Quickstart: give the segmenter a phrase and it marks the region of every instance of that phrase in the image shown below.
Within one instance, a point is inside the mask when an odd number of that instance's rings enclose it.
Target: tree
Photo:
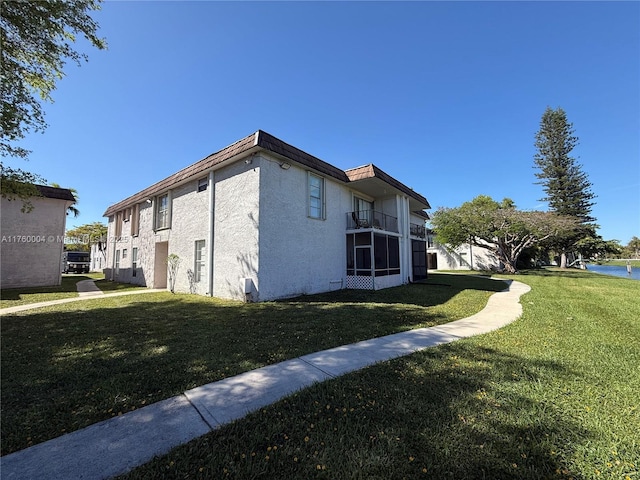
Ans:
[[[535,137],[535,146],[538,150],[534,156],[534,162],[539,171],[535,174],[543,188],[546,196],[540,200],[547,202],[551,211],[560,215],[574,217],[580,221],[575,230],[569,232],[565,235],[555,237],[554,246],[561,255],[561,267],[566,268],[566,255],[569,250],[574,249],[577,241],[590,235],[596,226],[588,224],[596,220],[591,215],[591,210],[595,196],[590,189],[592,185],[583,169],[570,154],[578,143],[578,139],[574,134],[573,124],[568,121],[566,114],[562,108],[552,109],[547,106],[540,123],[540,128]]]
[[[69,241],[65,245],[66,250],[85,251],[89,251],[92,244],[97,244],[101,247],[106,244],[107,226],[99,222],[93,222],[93,223],[77,226],[72,229],[67,230],[65,237]]]
[[[618,240],[612,240],[606,241],[599,235],[596,234],[582,238],[576,242],[576,248],[579,253],[585,257],[590,258],[597,258],[604,254],[605,258],[608,255],[617,255],[622,252],[622,248]]]
[[[454,248],[466,243],[486,248],[493,252],[509,273],[517,273],[516,263],[523,251],[546,239],[575,227],[577,220],[550,212],[530,211],[517,210],[512,200],[506,198],[500,203],[487,196],[481,195],[457,208],[440,208],[435,212],[431,221],[439,243]]]
[[[100,0],[48,0],[44,1],[3,1],[0,10],[0,45],[2,80],[0,91],[0,155],[27,159],[30,152],[15,144],[30,132],[42,132],[46,127],[41,101],[53,102],[51,94],[59,80],[64,76],[63,68],[68,59],[80,65],[82,60],[87,61],[87,55],[76,51],[73,46],[77,36],[82,34],[95,48],[106,49],[106,42],[95,35],[99,25],[90,17],[89,11],[100,10]],[[45,182],[38,176],[20,169],[8,167],[0,161],[0,176],[2,180],[2,197],[12,196],[27,200],[31,192],[23,186]]]
[[[178,270],[181,262],[181,258],[176,254],[172,254],[168,255],[167,260],[168,269],[169,277],[169,284],[171,293],[175,293],[174,288],[175,290],[175,284],[177,277]]]
[[[639,258],[640,256],[640,240],[637,236],[633,236],[629,243],[628,242],[627,248],[632,256],[634,257],[632,258]]]
[[[76,200],[76,202],[75,203],[70,205],[67,210],[67,216],[70,212],[74,217],[78,217],[80,213],[79,209],[76,206],[78,202],[79,198],[79,196],[76,189],[72,188],[68,188],[68,191],[69,189]],[[63,188],[58,184],[52,181],[51,186],[57,188]]]
[[[31,197],[37,197],[42,195],[36,185],[38,183],[44,183],[40,176],[18,169],[14,169],[3,166],[0,161],[0,194],[9,201],[13,201],[18,199],[22,200],[22,206],[21,210],[24,214],[33,211],[33,205],[30,200]]]

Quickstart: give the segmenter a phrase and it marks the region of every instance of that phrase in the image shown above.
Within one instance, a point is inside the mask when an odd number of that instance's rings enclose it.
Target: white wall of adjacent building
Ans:
[[[71,202],[63,200],[43,197],[32,197],[30,200],[34,209],[28,213],[21,212],[22,200],[9,201],[5,198],[1,198],[0,234],[2,241],[0,249],[0,284],[2,288],[34,287],[43,286],[56,286],[61,284],[61,269],[67,209]]]

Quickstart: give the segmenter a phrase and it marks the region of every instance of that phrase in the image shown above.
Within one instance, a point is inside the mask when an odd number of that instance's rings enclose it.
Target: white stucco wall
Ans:
[[[500,263],[492,252],[486,249],[475,245],[471,247],[467,244],[461,246],[452,252],[448,250],[442,245],[437,244],[427,249],[427,253],[437,253],[437,270],[490,270],[499,267]]]
[[[34,197],[30,199],[34,209],[28,213],[21,212],[22,202],[18,200],[9,201],[4,198],[1,199],[0,234],[2,238],[0,250],[0,284],[2,288],[49,286],[61,285],[61,262],[64,245],[64,237],[66,221],[66,212],[70,202],[56,199]]]
[[[288,170],[281,169],[278,160],[263,156],[261,161],[260,216],[260,241],[259,300],[265,300],[317,293],[341,288],[346,278],[346,213],[352,210],[352,194],[346,187],[329,178],[325,178],[326,219],[308,218],[308,171],[293,164]]]
[[[90,268],[92,272],[102,272],[104,268],[108,265],[106,261],[106,249],[102,251],[98,249],[99,245],[96,241],[96,243],[91,243],[90,249],[90,253],[91,263]]]
[[[131,235],[131,222],[122,222],[121,237],[115,237],[114,217],[110,217],[108,224],[106,268],[104,270],[106,279],[154,288],[153,281],[156,235],[153,231],[153,209],[152,204],[144,202],[139,205],[140,210],[139,225],[139,235],[135,236]],[[115,253],[118,249],[121,253],[126,248],[128,252],[127,259],[120,258],[120,268],[118,274],[113,270]],[[133,247],[138,248],[138,256],[136,276],[132,275]]]
[[[209,245],[209,213],[208,204],[209,194],[208,189],[201,192],[197,191],[197,180],[195,180],[172,190],[171,227],[168,239],[168,253],[178,255],[180,262],[177,272],[175,287],[175,292],[206,294],[209,288],[208,277],[208,258],[206,264],[201,281],[194,283],[193,278],[195,255],[195,241],[204,240]]]
[[[171,190],[171,228],[153,232],[153,204],[140,203],[140,227],[138,236],[130,236],[131,222],[123,222],[121,237],[116,239],[112,217],[109,223],[109,240],[106,276],[114,275],[116,280],[144,285],[154,288],[161,287],[167,277],[164,273],[166,254],[163,250],[160,259],[156,254],[159,242],[168,244],[168,254],[177,254],[181,260],[175,287],[176,292],[194,293],[238,300],[261,301],[329,291],[346,287],[346,239],[347,213],[353,209],[353,195],[358,192],[329,177],[325,177],[325,219],[316,219],[308,217],[308,169],[292,164],[287,170],[280,167],[282,160],[264,152],[240,159],[213,172],[213,181],[204,192],[197,192],[198,178]],[[397,195],[375,200],[375,209],[398,218],[399,227],[408,228],[408,202]],[[402,274],[379,279],[376,288],[398,285],[407,281],[410,270],[406,260],[410,255],[410,243],[407,229],[401,236]],[[206,265],[202,280],[196,284],[190,283],[188,272],[194,270],[195,240],[206,240]],[[131,277],[132,250],[138,248],[138,276]],[[115,250],[121,252],[120,268],[117,277],[112,269]],[[210,219],[210,200],[212,193],[214,198],[213,210],[214,224],[212,242]],[[213,290],[209,285],[209,273],[212,264]],[[245,282],[249,279],[250,294],[245,296]],[[121,257],[123,247],[128,251],[127,259]]]
[[[259,206],[261,161],[255,156],[250,164],[240,160],[215,172],[215,207],[214,246],[213,296],[223,298],[245,300],[244,289],[244,279],[249,277],[255,286],[251,300],[255,300],[258,284],[259,259],[258,255],[260,211]]]

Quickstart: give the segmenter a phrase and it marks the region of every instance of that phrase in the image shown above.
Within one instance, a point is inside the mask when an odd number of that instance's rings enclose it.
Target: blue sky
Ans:
[[[433,207],[456,207],[480,194],[512,198],[520,209],[545,209],[542,187],[535,184],[534,136],[546,106],[564,108],[581,142],[573,153],[589,177],[597,198],[593,211],[605,239],[618,239],[624,244],[640,233],[640,4],[636,2],[234,2],[108,2],[94,15],[109,46],[107,51],[87,50],[91,60],[80,68],[70,63],[54,94],[55,104],[45,106],[47,131],[27,137],[22,145],[33,151],[30,161],[9,163],[40,174],[49,181],[78,189],[80,217],[68,219],[68,227],[107,219],[101,216],[107,207],[260,128],[342,169],[373,163],[427,197]]]

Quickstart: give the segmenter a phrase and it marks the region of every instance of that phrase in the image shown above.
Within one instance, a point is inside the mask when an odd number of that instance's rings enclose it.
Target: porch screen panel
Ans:
[[[376,234],[374,237],[374,247],[375,269],[375,276],[383,276],[388,275],[388,257],[387,236],[383,235]]]
[[[389,236],[388,239],[389,270],[390,275],[400,274],[400,263],[399,240],[397,237]]]
[[[371,276],[371,249],[370,245],[365,247],[358,247],[355,249],[356,257],[356,275],[365,276]]]
[[[354,235],[349,233],[346,237],[346,244],[347,266],[347,275],[354,275],[355,262],[354,241]]]

